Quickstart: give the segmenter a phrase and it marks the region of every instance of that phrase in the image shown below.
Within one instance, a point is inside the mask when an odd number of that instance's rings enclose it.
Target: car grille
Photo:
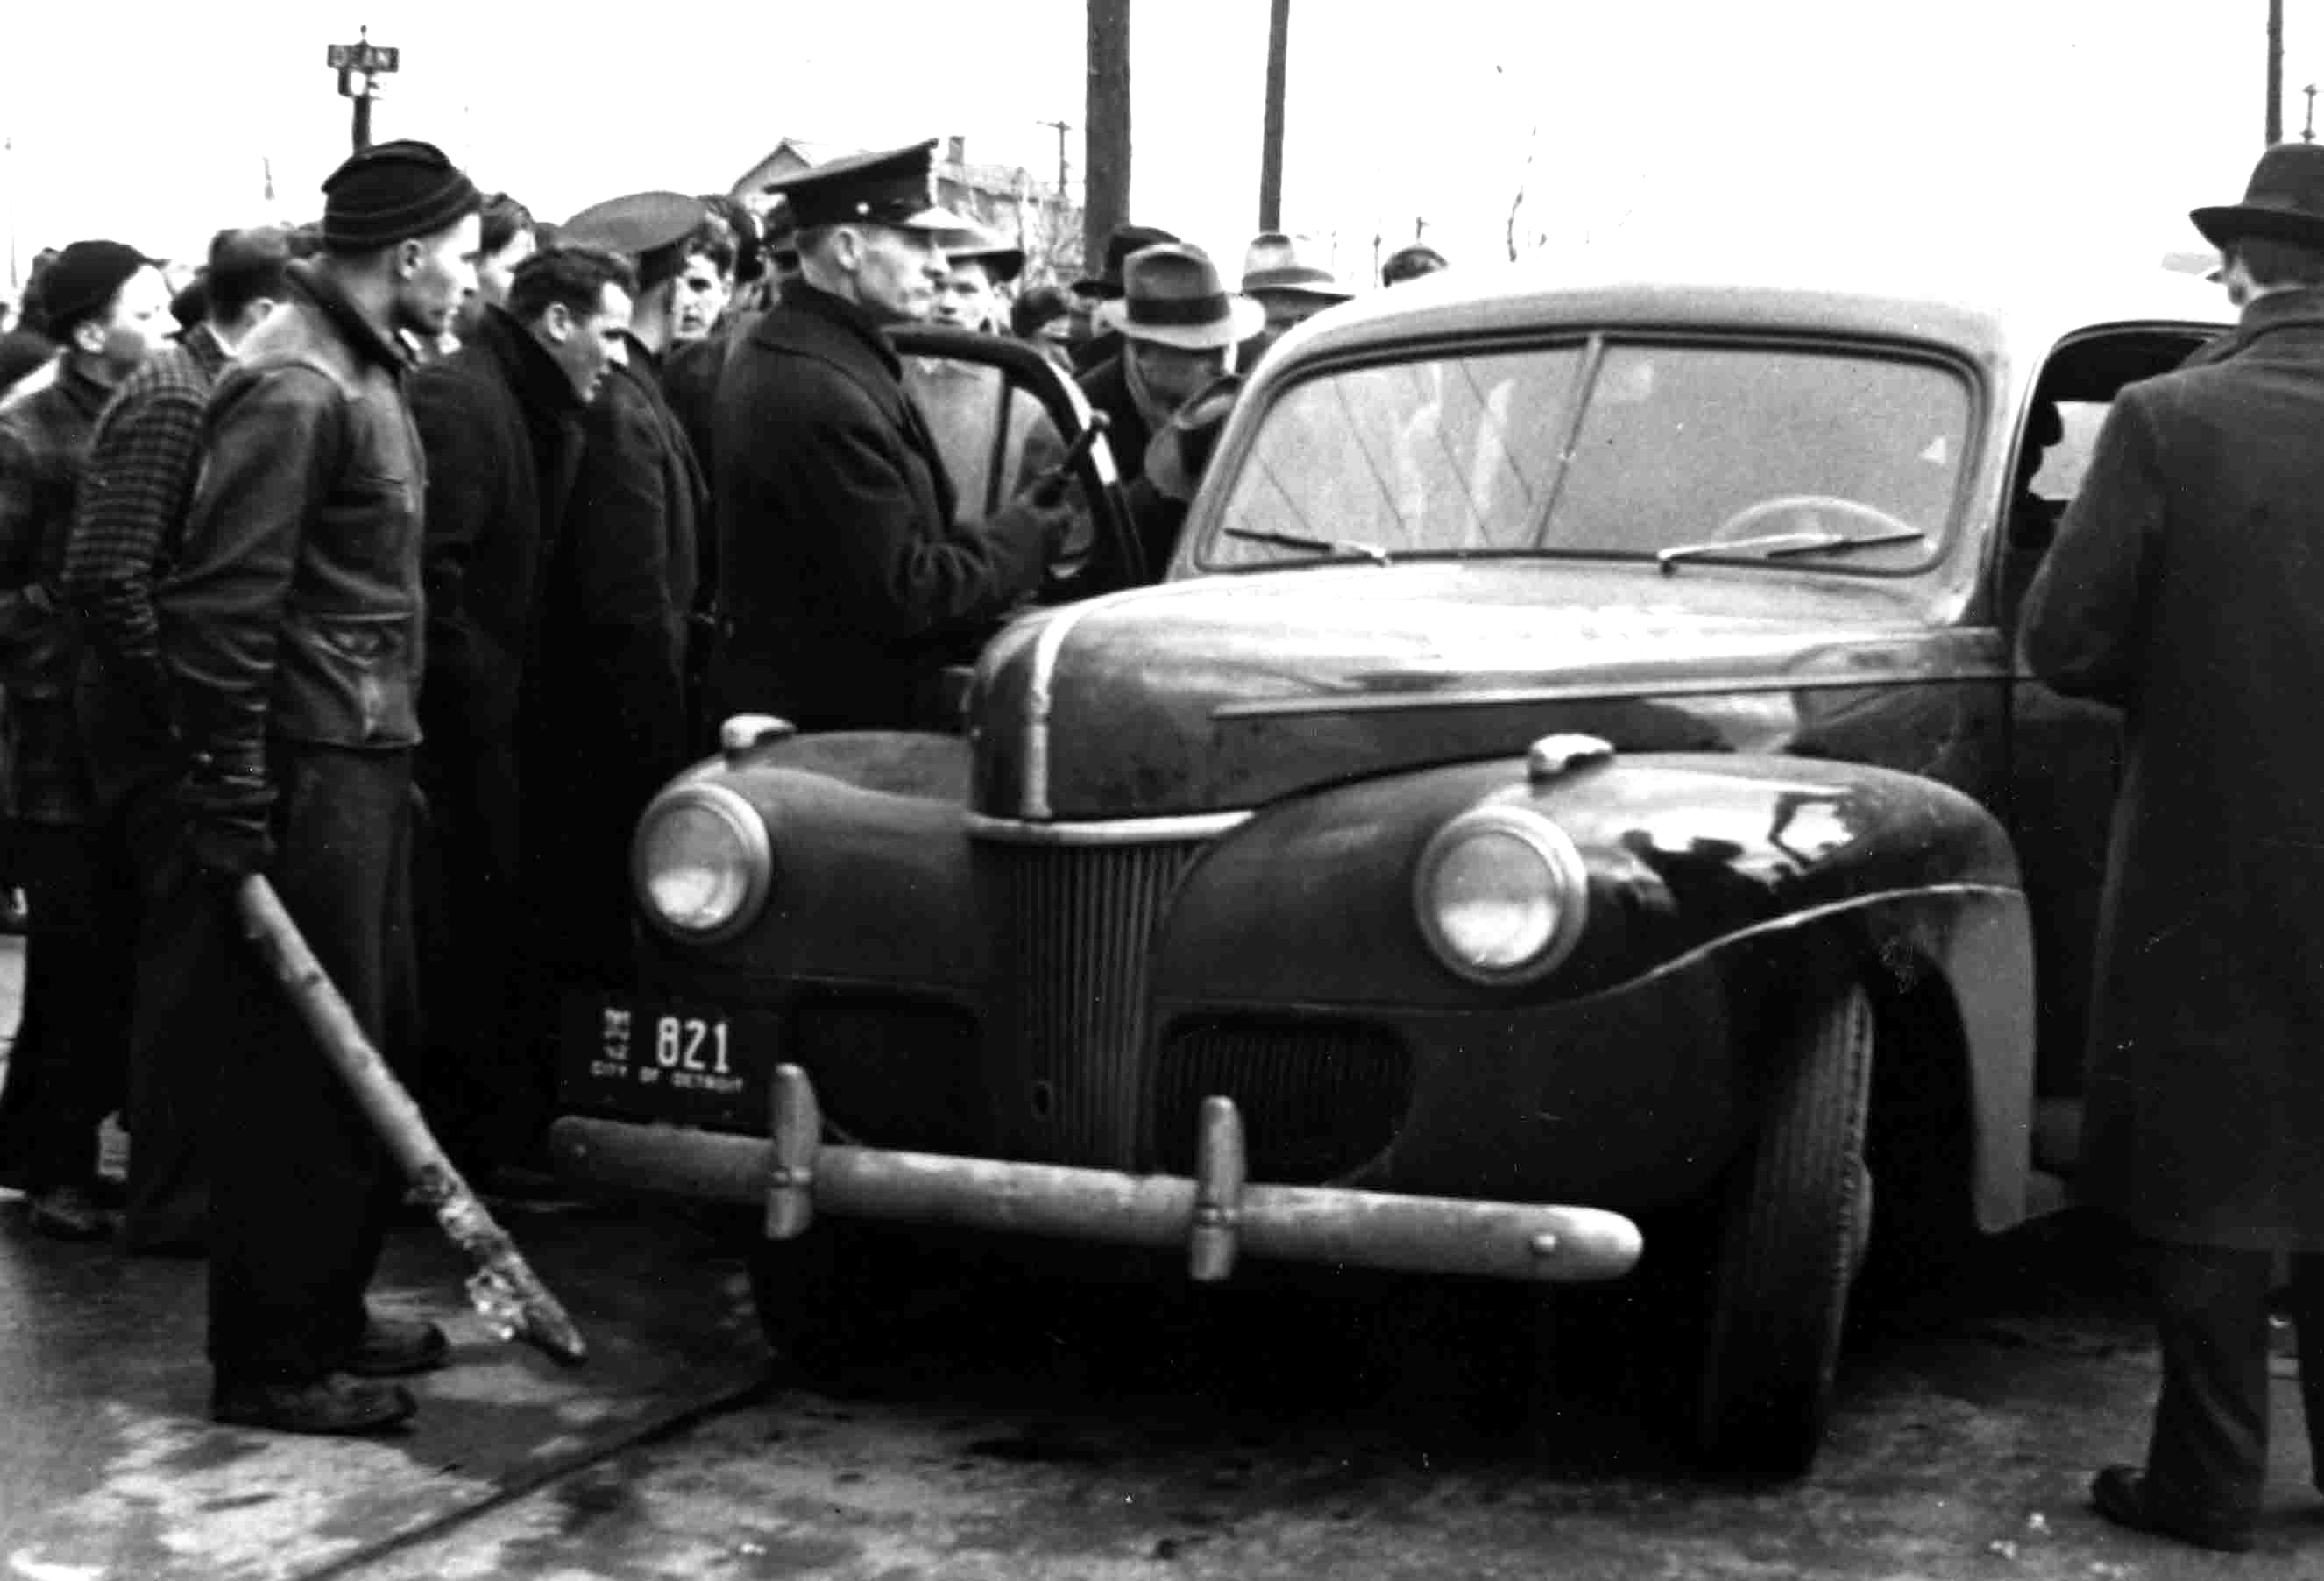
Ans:
[[[1031,1160],[1127,1170],[1137,1167],[1143,1062],[1148,1043],[1148,966],[1157,929],[1178,885],[1204,849],[1201,838],[1165,843],[1084,846],[990,845],[983,855],[1003,888],[1001,1028],[1012,1091],[1004,1095],[1003,1124],[1011,1151]]]
[[[984,1132],[976,1022],[962,1007],[889,994],[833,990],[805,995],[792,1009],[785,1047],[813,1078],[819,1105],[834,1127],[853,1138],[884,1147],[936,1151],[973,1151]]]
[[[1309,1185],[1344,1176],[1376,1156],[1391,1142],[1409,1103],[1414,1080],[1409,1053],[1398,1039],[1379,1029],[1352,1023],[1237,1022],[1192,1026],[1173,1034],[1160,1054],[1153,1086],[1153,1133],[1158,1168],[1183,1175],[1194,1168],[1198,1114],[1203,1099],[1215,1094],[1233,1098],[1242,1116],[1250,1179],[1272,1183]]]

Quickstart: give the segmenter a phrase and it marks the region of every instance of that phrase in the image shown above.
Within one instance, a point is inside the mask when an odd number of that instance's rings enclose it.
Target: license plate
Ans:
[[[728,1129],[761,1130],[768,1122],[768,1079],[772,1041],[762,1028],[709,1007],[688,1005],[650,996],[575,990],[566,994],[560,1047],[560,1094],[562,1107]]]

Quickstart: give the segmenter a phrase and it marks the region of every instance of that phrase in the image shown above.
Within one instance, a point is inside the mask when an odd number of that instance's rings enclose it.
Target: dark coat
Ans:
[[[1129,386],[1125,361],[1127,347],[1084,374],[1077,382],[1093,409],[1108,418],[1106,439],[1120,484],[1126,488],[1143,477],[1151,432]]]
[[[0,684],[4,684],[13,749],[7,790],[10,808],[19,816],[36,822],[84,822],[93,815],[88,762],[76,726],[72,695],[81,644],[63,603],[60,582],[69,531],[97,421],[110,392],[67,362],[50,384],[15,402],[0,419]]]
[[[567,513],[562,595],[552,606],[549,635],[553,670],[563,683],[558,708],[610,723],[629,754],[667,773],[686,748],[682,657],[698,576],[696,543],[707,522],[707,489],[689,442],[663,395],[650,354],[632,340],[628,365],[611,367],[584,417],[580,469]]]
[[[1017,502],[980,523],[954,526],[954,494],[924,421],[903,391],[897,356],[871,317],[839,298],[801,285],[749,331],[720,381],[714,442],[722,590],[729,626],[712,668],[713,714],[772,711],[805,727],[900,727],[940,722],[932,711],[944,666],[969,662],[997,624],[1035,588],[1065,513]]]
[[[2023,650],[2032,669],[2061,691],[2120,705],[2126,710],[2126,769],[2113,828],[2101,920],[2081,1182],[2089,1198],[2161,1239],[2230,1246],[2324,1251],[2324,747],[2316,711],[2324,689],[2324,291],[2263,298],[2227,342],[2190,367],[2123,390],[2102,430],[2088,475],[2027,596]]]
[[[695,595],[696,540],[706,511],[703,479],[684,434],[663,399],[650,354],[632,339],[627,366],[610,367],[582,419],[583,447],[558,553],[549,570],[539,666],[519,739],[526,785],[527,890],[540,901],[543,953],[567,969],[602,975],[626,965],[629,935],[628,838],[648,800],[687,761],[692,745],[684,670],[687,612]]]
[[[524,676],[538,656],[541,606],[580,462],[581,401],[564,372],[522,327],[496,307],[487,309],[471,338],[451,356],[413,374],[410,397],[428,462],[424,578],[427,598],[428,665],[421,699],[422,726],[435,750],[461,751],[476,741],[505,741],[514,728]]]

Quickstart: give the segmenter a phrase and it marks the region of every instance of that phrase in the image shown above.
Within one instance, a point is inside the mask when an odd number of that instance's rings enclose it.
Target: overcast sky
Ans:
[[[1514,198],[1519,242],[1557,253],[1628,248],[1717,255],[1841,232],[1923,252],[2108,249],[2144,258],[2199,245],[2184,210],[2237,196],[2262,139],[2266,0],[1295,0],[1284,217],[1364,275],[1379,234],[1392,249],[1425,218],[1430,240],[1463,263],[1501,258]],[[164,254],[193,254],[217,225],[318,212],[318,182],[346,150],[349,116],[323,54],[363,26],[403,55],[374,110],[375,136],[425,136],[549,219],[639,187],[722,190],[783,135],[863,147],[963,134],[972,157],[1055,171],[1059,119],[1079,178],[1084,32],[1080,0],[876,0],[873,5],[725,4],[594,8],[475,0],[236,0],[212,27],[134,0],[109,7],[12,6],[0,130],[14,145],[1,171],[20,268],[38,246],[106,234]],[[1141,0],[1133,33],[1134,215],[1204,242],[1235,264],[1255,222],[1268,0]],[[2285,128],[2299,135],[2306,83],[2324,78],[2324,0],[2287,0]]]

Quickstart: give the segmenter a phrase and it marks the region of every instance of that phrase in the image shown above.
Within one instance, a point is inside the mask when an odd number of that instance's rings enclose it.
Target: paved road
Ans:
[[[1005,1269],[970,1280],[932,1266],[913,1281],[925,1303],[890,1361],[867,1358],[814,1382],[768,1372],[740,1276],[748,1228],[666,1208],[590,1202],[508,1209],[508,1222],[590,1336],[593,1360],[573,1373],[495,1340],[457,1306],[459,1266],[425,1225],[396,1234],[381,1290],[389,1305],[451,1317],[459,1365],[418,1382],[424,1408],[414,1432],[380,1442],[298,1440],[213,1427],[202,1419],[201,1268],[37,1241],[0,1202],[0,1576],[33,1581],[261,1581],[530,1576],[570,1581],[788,1576],[834,1581],[1102,1581],[1106,1578],[1527,1577],[2070,1581],[2324,1576],[2324,1502],[2312,1492],[2288,1360],[2279,1364],[2276,1471],[2261,1554],[2233,1561],[2156,1544],[2106,1528],[2083,1509],[2081,1487],[2096,1463],[2138,1456],[2155,1377],[2127,1254],[2089,1224],[2056,1223],[2006,1239],[1948,1290],[1866,1323],[1849,1346],[1843,1401],[1816,1473],[1794,1485],[1728,1484],[1697,1475],[1649,1425],[1652,1404],[1685,1360],[1618,1317],[1582,1324],[1554,1381],[1529,1386],[1508,1364],[1531,1334],[1513,1293],[1403,1285],[1307,1293],[1240,1291],[1194,1305],[1156,1288],[1107,1291]],[[0,942],[0,1027],[13,1015],[16,951]]]
[[[2324,1504],[2310,1488],[2289,1371],[2278,1389],[2279,1465],[2263,1554],[2237,1560],[2159,1545],[2106,1527],[2082,1507],[2082,1484],[2100,1459],[2137,1457],[2155,1373],[2124,1252],[2089,1226],[2061,1226],[2009,1241],[1966,1283],[1861,1332],[1850,1349],[1845,1401],[1817,1472],[1795,1485],[1724,1483],[1699,1476],[1642,1422],[1640,1405],[1682,1363],[1609,1335],[1520,1421],[1508,1379],[1475,1359],[1522,1336],[1511,1308],[1406,1289],[1384,1301],[1247,1298],[1189,1327],[1169,1302],[1056,1293],[1038,1303],[985,1287],[932,1319],[906,1361],[859,1366],[813,1389],[793,1382],[671,1438],[609,1459],[361,1571],[378,1581],[527,1575],[576,1581],[733,1576],[894,1581],[1094,1581],[1098,1578],[1537,1577],[2033,1581],[2324,1575]]]

